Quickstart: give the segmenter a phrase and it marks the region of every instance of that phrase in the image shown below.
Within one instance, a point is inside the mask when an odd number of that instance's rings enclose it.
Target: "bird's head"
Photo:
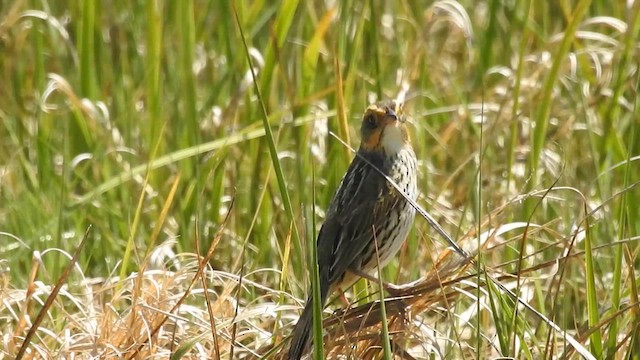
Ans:
[[[401,106],[397,105],[395,101],[387,101],[374,104],[369,106],[364,114],[361,127],[361,150],[369,152],[383,152],[388,155],[394,155],[401,151],[404,147],[409,146],[410,141]]]

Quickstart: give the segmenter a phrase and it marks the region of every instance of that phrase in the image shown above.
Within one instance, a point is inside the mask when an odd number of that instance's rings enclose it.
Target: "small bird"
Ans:
[[[338,288],[343,290],[353,284],[359,277],[368,275],[379,266],[383,267],[393,258],[403,244],[414,221],[415,209],[382,174],[394,181],[406,196],[415,201],[417,194],[416,168],[417,160],[411,145],[401,108],[393,100],[369,106],[364,114],[360,131],[361,143],[357,152],[331,201],[326,217],[317,239],[317,256],[320,285],[320,301],[323,307],[329,294]],[[294,329],[287,359],[298,360],[307,350],[313,318],[313,298],[311,294]]]

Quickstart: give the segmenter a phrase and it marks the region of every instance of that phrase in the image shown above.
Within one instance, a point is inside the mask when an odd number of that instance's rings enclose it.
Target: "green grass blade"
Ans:
[[[265,58],[265,63],[262,72],[260,85],[255,84],[256,88],[264,89],[264,99],[269,99],[273,73],[277,62],[276,49],[281,49],[285,42],[286,37],[293,21],[299,1],[297,0],[283,0],[279,6],[273,29],[273,33],[275,37],[272,42],[271,46],[267,47]],[[242,34],[243,42],[246,48],[246,40]],[[236,15],[238,26],[240,26],[240,22]]]
[[[145,11],[146,15],[147,27],[146,31],[147,39],[147,56],[146,77],[146,89],[149,127],[148,128],[149,144],[156,144],[159,138],[163,122],[163,96],[162,98],[163,85],[161,80],[162,74],[162,66],[163,51],[162,47],[163,39],[163,30],[164,24],[162,15],[163,11],[164,1],[159,0],[147,2]],[[162,143],[158,154],[163,153]]]
[[[131,169],[116,176],[99,185],[93,190],[81,196],[70,203],[71,208],[87,203],[96,197],[108,191],[113,189],[126,182],[131,180],[134,176],[143,174],[148,169],[154,170],[180,161],[195,156],[222,149],[227,146],[238,144],[265,136],[266,132],[264,128],[257,128],[250,125],[236,133],[225,138],[184,149],[178,150],[170,154],[164,155],[155,159],[147,163],[136,166]],[[317,115],[310,115],[297,119],[292,122],[290,126],[300,126],[316,119]],[[335,116],[335,111],[331,111],[324,114],[327,116]]]
[[[201,142],[200,139],[196,103],[197,96],[193,69],[195,48],[196,44],[195,33],[194,5],[192,0],[185,0],[175,4],[178,8],[177,14],[180,33],[179,67],[180,81],[181,106],[182,114],[180,121],[184,123],[183,130],[180,134],[181,138],[180,144],[184,147],[190,144],[196,144]],[[189,177],[191,169],[184,169],[189,171],[184,174]]]
[[[585,225],[585,239],[584,243],[585,251],[585,263],[586,291],[588,318],[588,321],[590,328],[598,325],[600,321],[600,317],[599,313],[600,309],[600,304],[598,300],[597,288],[595,282],[595,276],[596,270],[594,266],[593,243],[588,218],[587,219]],[[594,331],[590,336],[591,351],[597,358],[601,358],[603,353],[602,342],[602,334],[600,329],[590,329]],[[587,212],[585,207],[585,209],[585,215]]]
[[[391,347],[386,309],[384,290],[382,279],[382,268],[378,264],[377,269],[379,292],[380,309],[381,329],[381,339],[383,350],[383,359],[388,360],[393,359]],[[379,262],[379,257],[377,240],[374,236],[374,240],[376,248],[376,256]],[[372,232],[375,234],[375,230]]]
[[[549,116],[553,99],[553,91],[559,77],[560,68],[566,60],[566,56],[574,40],[576,29],[581,22],[589,7],[591,0],[582,0],[575,6],[574,10],[564,31],[564,35],[560,45],[554,55],[552,66],[544,80],[540,104],[535,115],[535,128],[532,135],[532,146],[529,159],[531,179],[527,182],[527,191],[531,191],[538,184],[538,180],[540,161],[545,143],[550,118]],[[533,204],[529,200],[524,210],[527,217]]]
[[[605,162],[610,156],[610,150],[614,150],[615,154],[620,158],[625,158],[625,152],[621,140],[612,134],[612,130],[615,120],[619,120],[620,112],[620,99],[626,87],[625,85],[628,74],[626,70],[634,55],[635,48],[637,47],[637,41],[640,30],[640,3],[634,2],[629,15],[627,25],[627,30],[624,37],[624,46],[618,60],[616,66],[615,79],[613,83],[613,92],[603,117],[603,132],[599,148],[601,156],[600,159],[600,164],[605,164]]]
[[[301,244],[300,238],[296,223],[294,214],[281,165],[279,160],[278,153],[271,128],[269,122],[268,114],[265,106],[250,55],[240,20],[234,7],[235,18],[241,35],[242,41],[252,77],[254,86],[258,100],[261,106],[261,112],[265,134],[269,148],[270,155],[272,163],[276,176],[279,189],[283,200],[283,204],[289,221],[292,224],[294,232],[294,239],[297,244]]]
[[[313,325],[312,329],[314,348],[314,358],[317,360],[325,360],[323,342],[323,305],[321,300],[320,277],[318,262],[316,240],[317,236],[316,232],[315,209],[315,202],[316,194],[314,185],[312,188],[312,205],[306,207],[308,210],[306,215],[307,231],[308,236],[307,241],[309,248],[311,263],[311,281],[313,297]],[[315,184],[315,172],[313,165],[311,168],[312,184]]]

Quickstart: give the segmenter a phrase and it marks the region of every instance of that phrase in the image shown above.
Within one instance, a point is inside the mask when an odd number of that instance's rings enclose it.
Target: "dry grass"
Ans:
[[[46,318],[38,327],[31,355],[37,358],[240,358],[281,358],[287,349],[287,336],[295,323],[297,307],[278,300],[287,294],[255,281],[278,271],[265,269],[247,274],[235,274],[213,270],[207,263],[219,241],[219,237],[212,244],[207,257],[173,253],[174,240],[161,245],[151,253],[141,273],[134,273],[123,280],[114,275],[106,278],[88,278],[76,265],[70,278],[82,279],[65,284],[60,279],[61,291],[50,307],[45,305]],[[561,265],[568,257],[545,262],[533,259],[541,255],[535,253],[521,260],[536,264],[512,274],[500,272],[500,265],[478,276],[474,260],[466,261],[453,251],[445,250],[426,274],[385,299],[393,353],[405,359],[428,358],[444,359],[452,357],[475,357],[475,319],[479,310],[483,318],[492,317],[492,291],[486,282],[499,282],[512,291],[517,290],[524,302],[530,301],[534,288],[529,285],[535,272],[558,274]],[[324,320],[326,353],[329,358],[348,357],[362,359],[378,358],[382,348],[380,334],[381,318],[379,300],[363,301],[357,305],[342,309],[340,305]],[[1,300],[11,319],[1,328],[6,354],[16,353],[21,344],[19,335],[29,327],[31,313],[47,302],[52,289],[39,281],[33,281],[27,289],[3,291]],[[463,241],[472,259],[477,256],[476,240],[480,241],[485,256],[489,256],[510,241],[502,236],[515,230],[528,230],[534,234],[543,228],[530,224],[512,223]],[[550,320],[541,316],[536,323],[550,329],[555,350],[569,356],[576,353],[590,354],[585,348],[568,345],[568,337],[575,342],[574,334],[555,331]],[[536,337],[524,338],[518,346],[526,346],[534,357],[543,356],[545,349]],[[489,342],[496,330],[490,322],[478,332]],[[493,358],[500,354],[489,346],[481,357]],[[34,276],[40,271],[41,261],[36,258],[33,263]],[[570,247],[571,243],[563,241],[552,246]],[[247,303],[245,293],[255,300]],[[479,309],[477,294],[482,294]]]

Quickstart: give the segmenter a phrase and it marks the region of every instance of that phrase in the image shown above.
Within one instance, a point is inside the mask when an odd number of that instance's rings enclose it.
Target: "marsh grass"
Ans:
[[[640,354],[637,277],[640,224],[639,66],[640,2],[604,1],[397,1],[182,1],[132,3],[27,1],[0,4],[0,326],[3,358],[15,358],[28,335],[27,357],[247,358],[280,357],[309,290],[310,249],[329,201],[353,155],[341,141],[357,148],[360,115],[370,101],[406,94],[414,147],[419,159],[419,202],[474,258],[466,261],[449,250],[423,219],[419,219],[396,260],[381,272],[386,281],[412,284],[399,294],[380,294],[378,284],[359,283],[346,294],[351,307],[334,300],[324,312],[324,354],[332,359],[343,353],[352,358],[378,358],[389,352],[398,358],[636,358]],[[89,225],[85,245],[75,262],[70,262]]]

